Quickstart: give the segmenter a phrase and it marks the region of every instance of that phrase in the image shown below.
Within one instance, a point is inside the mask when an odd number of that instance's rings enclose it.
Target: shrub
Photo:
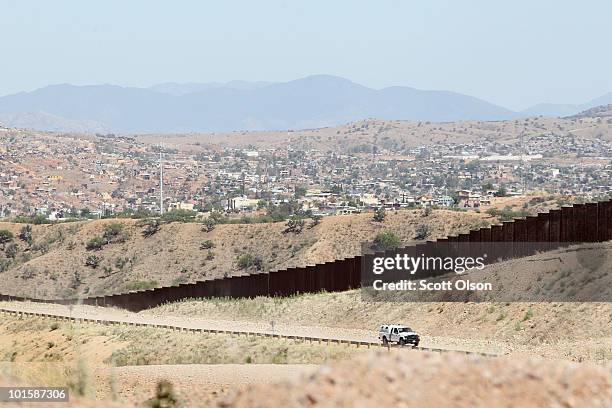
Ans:
[[[487,215],[488,214],[499,219],[501,221],[508,221],[512,220],[516,218],[526,217],[530,213],[524,210],[514,211],[509,208],[505,208],[501,210],[496,208],[491,208],[486,211]]]
[[[138,290],[145,290],[152,289],[158,286],[160,284],[156,281],[152,280],[150,281],[136,281],[126,284],[125,288],[127,291]]]
[[[172,408],[181,406],[177,397],[174,391],[172,383],[166,380],[161,380],[157,385],[155,397],[149,401],[149,406],[152,408]]]
[[[94,269],[96,269],[99,265],[102,259],[101,258],[97,256],[92,254],[93,255],[90,255],[86,258],[85,265]]]
[[[119,269],[122,270],[127,263],[129,262],[129,258],[123,258],[119,257],[121,258],[117,258],[115,262],[115,266]]]
[[[385,220],[386,214],[384,207],[381,207],[375,210],[373,217],[373,221],[378,222],[382,222]]]
[[[72,278],[70,285],[71,288],[73,289],[77,289],[82,283],[82,278],[80,272],[76,271],[75,271]]]
[[[11,243],[6,247],[5,252],[7,258],[15,259],[19,250],[18,246],[14,243]]]
[[[106,243],[105,239],[101,237],[94,237],[87,242],[86,247],[87,250],[94,250],[94,251],[102,249]]]
[[[212,232],[214,229],[216,225],[215,221],[213,219],[209,218],[206,218],[202,224],[202,231],[205,232]]]
[[[248,254],[243,254],[238,257],[237,264],[240,269],[250,269],[261,270],[263,266],[263,262],[260,257],[252,255],[247,253]]]
[[[162,222],[191,222],[195,219],[196,213],[195,211],[179,209],[175,209],[164,213],[161,217]]]
[[[0,245],[1,245],[3,249],[5,245],[13,241],[14,237],[13,233],[9,230],[3,229],[4,230],[0,230]]]
[[[298,219],[300,220],[291,219],[287,221],[285,230],[283,232],[284,234],[289,233],[293,233],[298,234],[302,232],[304,225],[304,220]]]
[[[119,242],[123,242],[125,239],[122,234],[123,230],[123,225],[119,223],[112,223],[104,226],[103,239],[108,243]]]
[[[320,215],[312,215],[311,217],[312,221],[309,227],[310,228],[312,228],[319,224],[322,218],[322,216]]]
[[[143,225],[145,227],[144,228],[142,232],[143,237],[147,238],[153,235],[158,232],[161,228],[161,226],[159,220],[155,219],[151,219],[144,221]]]
[[[32,233],[32,229],[31,225],[25,225],[25,226],[21,228],[19,235],[19,239],[27,243],[28,245],[32,245],[33,240]]]
[[[7,271],[9,269],[11,262],[10,260],[6,259],[0,259],[0,273]]]
[[[200,249],[204,250],[207,249],[211,249],[215,247],[214,243],[210,240],[205,240],[207,241],[203,241],[200,246]]]
[[[396,248],[401,245],[401,240],[392,232],[381,232],[374,238],[373,243],[373,249],[377,251],[383,251]]]
[[[36,225],[47,224],[51,224],[52,222],[42,215],[37,215],[33,217],[20,216],[16,217],[13,221],[16,223],[32,224]]]
[[[428,238],[430,234],[430,227],[424,224],[421,224],[416,228],[415,237],[416,240],[424,240]]]

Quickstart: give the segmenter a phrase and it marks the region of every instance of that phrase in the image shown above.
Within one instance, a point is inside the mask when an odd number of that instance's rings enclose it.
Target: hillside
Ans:
[[[598,106],[588,109],[570,117],[571,118],[584,118],[588,117],[595,118],[607,118],[612,117],[612,104],[602,105]]]
[[[525,120],[485,121],[464,121],[445,123],[371,119],[352,122],[338,126],[290,131],[247,131],[224,133],[157,134],[136,135],[136,139],[141,143],[156,144],[163,143],[169,148],[174,148],[184,151],[202,151],[206,149],[231,148],[282,149],[305,150],[315,149],[325,152],[340,152],[371,158],[374,146],[377,150],[405,154],[407,159],[414,158],[411,149],[420,148],[426,151],[429,146],[446,146],[454,144],[476,144],[483,141],[487,144],[496,144],[495,148],[501,151],[520,146],[521,138],[538,136],[553,133],[565,134],[588,140],[598,138],[612,140],[611,124],[594,118],[553,118],[540,117]],[[542,152],[552,152],[555,146],[547,145],[540,148]],[[389,156],[389,160],[398,160],[398,157]],[[554,162],[559,155],[549,159]]]
[[[324,218],[318,226],[307,227],[300,233],[283,233],[286,223],[231,225],[219,225],[211,232],[203,232],[200,223],[174,223],[162,225],[161,230],[149,238],[142,237],[143,228],[136,220],[105,220],[48,225],[33,226],[31,246],[17,238],[24,224],[0,223],[0,230],[7,229],[15,235],[14,248],[7,254],[6,247],[0,260],[3,269],[0,293],[44,297],[69,297],[79,294],[106,294],[151,287],[252,272],[255,269],[240,269],[238,258],[242,256],[261,259],[263,270],[273,270],[334,260],[359,254],[361,242],[372,240],[379,232],[392,231],[405,243],[411,242],[419,225],[424,224],[430,227],[432,239],[467,230],[487,222],[484,214],[458,212],[438,210],[427,217],[417,210],[390,212],[383,223],[372,222],[372,213]],[[119,231],[109,244],[98,250],[88,250],[86,246],[90,239],[104,235],[104,228],[114,224]],[[88,258],[92,261],[93,257],[97,258],[97,266],[85,266]]]

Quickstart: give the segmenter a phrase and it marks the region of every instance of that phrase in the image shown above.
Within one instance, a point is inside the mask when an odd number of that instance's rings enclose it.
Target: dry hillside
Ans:
[[[426,346],[507,354],[527,355],[569,359],[575,361],[612,361],[612,307],[609,302],[612,274],[612,243],[586,245],[581,252],[574,247],[542,253],[526,258],[511,260],[487,266],[483,271],[464,275],[460,278],[493,283],[494,290],[486,295],[503,301],[474,302],[483,296],[478,292],[470,294],[465,300],[456,302],[416,301],[409,295],[398,301],[374,301],[368,294],[358,290],[336,293],[307,294],[288,298],[222,299],[191,300],[164,305],[140,313],[164,316],[202,317],[227,321],[259,322],[268,326],[272,320],[278,327],[295,325],[344,329],[355,331],[365,336],[374,336],[377,327],[383,323],[405,323],[422,335],[422,345]],[[550,302],[549,299],[593,299],[594,294],[598,295],[599,302]],[[532,301],[510,301],[519,295]],[[437,300],[432,295],[428,300]]]
[[[464,143],[475,143],[482,140],[489,140],[509,144],[518,142],[521,136],[544,134],[550,132],[570,133],[585,139],[600,137],[610,140],[612,123],[587,115],[582,117],[560,118],[535,117],[518,120],[496,121],[468,121],[443,123],[369,119],[350,123],[341,126],[290,131],[263,131],[222,133],[162,135],[141,135],[136,137],[139,142],[155,144],[163,142],[167,147],[187,151],[197,151],[206,148],[230,147],[243,148],[255,147],[260,149],[271,148],[290,148],[298,150],[307,150],[312,149],[343,152],[358,151],[375,146],[379,149],[397,152],[415,147],[437,144]]]
[[[143,227],[136,220],[104,220],[33,226],[31,245],[18,238],[23,224],[0,223],[0,230],[7,229],[15,236],[14,241],[0,248],[0,267],[2,279],[0,293],[41,297],[70,297],[80,294],[105,294],[187,282],[248,272],[254,269],[240,269],[238,258],[245,255],[261,259],[263,270],[272,270],[323,262],[359,254],[362,242],[372,240],[379,232],[392,231],[405,243],[409,243],[415,238],[415,230],[422,224],[429,225],[431,239],[465,231],[490,222],[491,218],[483,214],[439,210],[426,217],[421,210],[389,212],[384,222],[374,222],[371,214],[331,217],[324,218],[321,223],[311,228],[308,223],[301,233],[283,233],[285,223],[230,225],[218,225],[212,232],[204,232],[198,223],[165,223],[158,232],[147,238],[142,235]],[[104,236],[106,227],[120,224],[118,233],[99,250],[87,250],[87,244],[92,238]]]

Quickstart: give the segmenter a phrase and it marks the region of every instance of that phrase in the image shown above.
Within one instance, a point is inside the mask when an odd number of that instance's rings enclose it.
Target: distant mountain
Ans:
[[[29,92],[0,97],[0,114],[21,114],[25,112],[37,112],[77,123],[91,123],[114,132],[174,132],[295,129],[330,126],[366,118],[430,121],[452,121],[472,119],[495,120],[514,118],[517,113],[474,97],[447,91],[428,91],[405,87],[390,87],[379,90],[371,89],[342,78],[324,75],[316,75],[284,83],[250,83],[237,81],[224,84],[161,84],[148,89],[110,85],[80,86],[65,84],[50,86]],[[29,127],[40,129],[50,129],[49,120],[42,118],[39,122],[32,116],[28,121]],[[54,129],[61,128],[59,120],[53,124]]]
[[[239,90],[249,90],[261,88],[272,84],[272,82],[258,81],[253,82],[236,80],[224,83],[215,82],[209,83],[179,83],[169,82],[155,85],[148,88],[148,89],[159,92],[177,96],[204,91],[212,89],[225,88]]]
[[[520,112],[520,116],[538,116],[540,115],[554,117],[564,117],[578,114],[581,112],[597,106],[603,105],[612,104],[612,92],[611,92],[582,104],[560,104],[544,103],[536,105]]]
[[[0,124],[6,127],[11,128],[33,129],[60,132],[69,132],[82,133],[86,132],[99,133],[107,133],[111,130],[102,124],[89,120],[76,120],[68,119],[43,112],[22,112],[18,113],[0,113]]]

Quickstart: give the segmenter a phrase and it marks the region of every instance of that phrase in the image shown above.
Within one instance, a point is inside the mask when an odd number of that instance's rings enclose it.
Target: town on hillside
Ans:
[[[589,199],[608,196],[612,190],[612,142],[595,131],[584,136],[554,122],[540,122],[534,118],[525,120],[523,130],[510,134],[499,131],[509,121],[480,123],[468,126],[464,123],[407,125],[425,129],[423,134],[445,134],[445,143],[402,144],[402,131],[396,131],[391,142],[385,134],[389,124],[366,122],[328,129],[327,133],[350,141],[350,135],[359,134],[362,141],[326,147],[322,144],[306,145],[292,142],[306,139],[291,135],[286,143],[231,144],[227,143],[156,143],[136,136],[67,134],[0,128],[0,218],[30,217],[46,222],[66,219],[150,215],[174,211],[193,212],[203,217],[213,211],[224,212],[231,217],[271,216],[276,221],[294,215],[342,215],[374,210],[381,207],[392,209],[433,206],[460,209],[486,209],[500,197],[526,197],[537,193]],[[600,117],[573,119],[574,128],[598,128],[611,125]],[[479,129],[478,138],[460,138],[473,128]],[[370,133],[379,143],[362,143]],[[160,184],[160,169],[164,179]]]

